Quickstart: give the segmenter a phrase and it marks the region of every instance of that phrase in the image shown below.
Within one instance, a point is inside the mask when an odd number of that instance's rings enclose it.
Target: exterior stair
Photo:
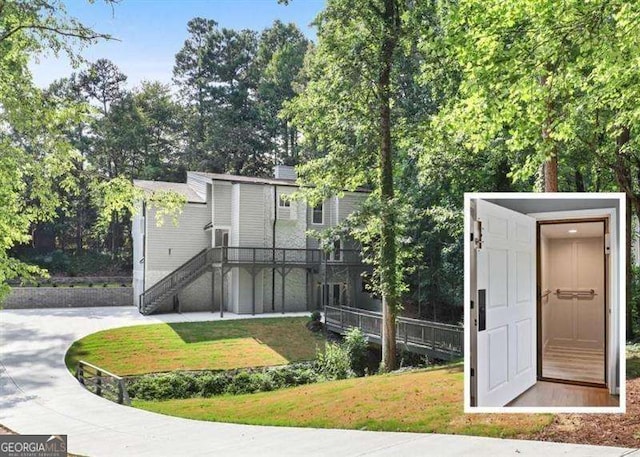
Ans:
[[[220,250],[213,248],[207,248],[197,254],[182,265],[142,293],[139,300],[139,310],[141,314],[148,315],[153,313],[170,297],[175,295],[199,277],[209,269],[214,259],[214,253]]]

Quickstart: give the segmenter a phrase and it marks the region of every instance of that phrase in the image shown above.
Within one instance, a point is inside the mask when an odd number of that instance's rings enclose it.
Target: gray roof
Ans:
[[[276,185],[298,187],[298,185],[295,180],[266,178],[223,174],[204,172],[188,172],[191,174],[201,176],[209,179],[240,183]],[[357,192],[370,193],[370,189],[359,188],[354,191]]]
[[[137,187],[149,192],[164,191],[172,191],[184,196],[188,202],[195,203],[206,203],[205,197],[201,196],[195,192],[193,188],[184,183],[179,183],[159,181],[134,180],[134,185]]]
[[[244,176],[227,174],[223,174],[204,172],[188,172],[191,174],[197,175],[211,179],[234,182],[256,184],[265,184],[276,185],[293,186],[297,187],[295,180],[279,179]]]

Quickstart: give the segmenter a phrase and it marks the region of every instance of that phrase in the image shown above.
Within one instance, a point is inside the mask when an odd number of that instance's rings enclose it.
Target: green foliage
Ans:
[[[19,256],[20,260],[30,264],[33,264],[53,274],[65,274],[71,276],[89,276],[97,274],[105,274],[111,272],[127,271],[129,266],[115,260],[109,254],[90,251],[69,253],[61,250],[56,250],[49,252],[34,252],[24,251]]]
[[[347,331],[344,337],[342,345],[349,357],[350,365],[351,370],[358,376],[363,376],[366,370],[367,360],[368,341],[361,329],[354,327]]]
[[[132,382],[127,384],[127,388],[129,395],[133,398],[162,400],[172,398],[188,398],[193,396],[200,392],[200,387],[193,376],[185,373],[181,373],[177,372],[150,376],[144,376],[137,378]]]
[[[200,385],[200,390],[199,394],[203,397],[209,397],[218,395],[222,395],[224,393],[229,382],[229,377],[222,374],[205,374],[200,377],[198,381]],[[148,399],[154,399],[153,397]]]
[[[314,368],[323,379],[328,380],[346,379],[354,376],[354,372],[351,368],[351,360],[350,355],[346,347],[333,342],[326,343],[324,351],[317,351],[316,358],[314,364]]]
[[[41,269],[24,264],[9,255],[9,250],[16,245],[30,241],[30,228],[35,222],[52,220],[62,202],[58,194],[58,188],[67,193],[79,192],[71,173],[78,154],[64,135],[66,126],[80,122],[84,110],[76,104],[62,104],[50,99],[40,90],[34,86],[28,66],[34,56],[47,52],[64,52],[75,61],[75,45],[89,43],[106,36],[97,34],[77,21],[67,16],[62,4],[56,0],[21,1],[3,2],[0,12],[0,98],[0,122],[4,125],[0,136],[0,234],[0,298],[7,292],[6,281],[18,277],[28,277],[44,274]]]
[[[315,310],[311,313],[310,317],[310,321],[315,322],[320,322],[322,318],[321,312],[317,310]]]
[[[320,377],[309,364],[292,364],[286,366],[262,369],[240,370],[225,372],[180,372],[165,374],[157,374],[145,375],[129,379],[127,383],[127,389],[130,397],[142,400],[165,400],[177,398],[208,397],[228,394],[235,395],[270,391],[283,388],[307,384],[319,381]]]

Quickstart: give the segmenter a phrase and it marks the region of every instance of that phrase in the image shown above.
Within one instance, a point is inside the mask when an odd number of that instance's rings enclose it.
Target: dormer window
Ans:
[[[312,223],[316,225],[323,225],[324,223],[324,204],[320,203],[313,208],[312,213]]]

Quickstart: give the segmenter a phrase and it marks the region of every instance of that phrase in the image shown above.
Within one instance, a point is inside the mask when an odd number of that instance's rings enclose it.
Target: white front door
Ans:
[[[536,383],[536,243],[535,220],[528,216],[479,199],[477,203],[477,217],[482,227],[481,246],[477,252],[477,301],[478,305],[477,334],[477,406],[502,407]]]

